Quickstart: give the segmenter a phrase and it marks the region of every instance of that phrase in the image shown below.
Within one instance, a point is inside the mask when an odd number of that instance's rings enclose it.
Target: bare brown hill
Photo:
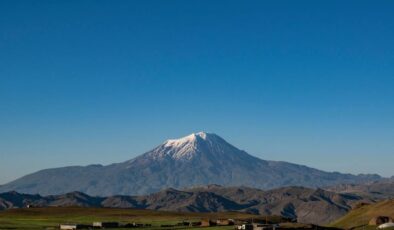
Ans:
[[[364,205],[360,207],[353,210],[346,215],[331,224],[334,227],[349,229],[365,229],[368,225],[368,223],[372,218],[380,216],[386,216],[390,217],[394,220],[394,199],[389,199],[391,200],[386,200],[373,204],[368,205]],[[376,228],[376,226],[371,226],[372,230]]]
[[[313,189],[301,187],[288,187],[265,191],[258,189],[243,187],[224,187],[216,185],[208,185],[210,186],[196,187],[184,190],[168,189],[148,195],[140,196],[121,196],[99,197],[92,197],[83,193],[76,192],[53,196],[26,195],[14,192],[4,193],[0,194],[0,209],[5,209],[19,207],[24,207],[28,205],[41,207],[54,206],[64,207],[69,206],[94,207],[127,208],[134,208],[167,211],[190,212],[203,212],[207,213],[212,212],[235,211],[254,214],[265,215],[277,215],[296,220],[301,223],[326,224],[335,220],[346,214],[354,206],[360,202],[372,202],[356,195],[340,194],[319,189]]]

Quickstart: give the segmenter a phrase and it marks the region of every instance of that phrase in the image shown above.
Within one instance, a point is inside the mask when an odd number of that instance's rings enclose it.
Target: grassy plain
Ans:
[[[259,216],[249,214],[233,212],[213,213],[190,213],[168,212],[132,209],[91,208],[71,207],[50,207],[48,208],[11,209],[10,210],[0,211],[0,229],[36,229],[57,228],[58,225],[62,223],[70,223],[91,224],[95,221],[114,221],[122,223],[136,223],[151,224],[152,227],[142,229],[165,229],[160,227],[162,225],[172,225],[184,220],[191,221],[197,221],[209,218],[213,219],[220,218],[232,218],[236,219],[241,218],[255,218]],[[209,230],[219,230],[234,229],[230,226],[226,226],[222,227],[210,227]],[[178,227],[178,229],[185,228],[185,227]],[[187,227],[190,230],[194,228]]]

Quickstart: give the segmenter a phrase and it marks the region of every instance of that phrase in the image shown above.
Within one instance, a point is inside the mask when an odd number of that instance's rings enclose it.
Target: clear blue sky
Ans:
[[[128,160],[152,148],[167,139],[179,137],[198,131],[214,132],[240,148],[264,159],[290,161],[329,171],[357,173],[378,173],[384,176],[394,175],[394,1],[245,1],[144,1],[0,1],[0,184],[40,169],[69,165],[106,164]]]

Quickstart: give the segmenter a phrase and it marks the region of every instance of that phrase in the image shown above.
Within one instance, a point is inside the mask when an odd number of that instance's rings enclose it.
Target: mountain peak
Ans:
[[[203,139],[206,139],[207,137],[207,135],[211,135],[213,134],[209,134],[205,132],[200,132],[196,133],[192,133],[197,137],[197,136]]]
[[[196,132],[198,133],[193,133],[184,137],[177,139],[170,139],[168,140],[163,144],[167,147],[177,147],[182,146],[188,143],[193,143],[197,141],[198,139],[207,140],[208,137],[213,135],[215,134],[209,134],[205,132]]]
[[[198,133],[193,133],[178,139],[170,139],[166,141],[151,151],[141,156],[142,158],[155,160],[168,159],[173,158],[171,159],[178,160],[187,161],[191,160],[197,156],[206,155],[204,156],[208,158],[214,156],[219,157],[220,154],[222,158],[227,153],[235,152],[240,151],[232,146],[223,139],[217,135],[212,133],[200,132],[196,132]],[[128,161],[133,162],[134,160]]]
[[[197,132],[178,139],[170,139],[164,142],[163,145],[165,154],[161,154],[164,155],[170,155],[175,159],[191,159],[198,149],[199,143],[207,141],[212,139],[211,137],[215,136],[215,134],[211,134],[204,132]]]

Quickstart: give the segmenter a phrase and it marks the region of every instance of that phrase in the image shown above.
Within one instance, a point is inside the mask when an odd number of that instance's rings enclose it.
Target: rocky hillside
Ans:
[[[335,227],[346,229],[365,229],[371,219],[378,216],[386,216],[390,217],[394,220],[394,199],[387,200],[381,201],[377,203],[366,205],[361,206],[353,210],[346,215],[331,224],[334,228]],[[374,229],[377,227],[372,225],[370,229]]]
[[[0,209],[23,207],[28,205],[41,207],[46,206],[72,206],[95,207],[134,208],[169,211],[196,212],[236,211],[264,215],[278,215],[293,219],[303,223],[324,224],[331,222],[346,214],[353,206],[362,201],[367,202],[361,197],[353,195],[338,194],[320,189],[313,189],[301,187],[288,187],[266,191],[245,187],[223,187],[216,185],[198,187],[184,190],[168,189],[148,195],[142,196],[122,196],[94,197],[78,192],[67,193],[63,195],[47,196],[32,195],[20,194],[16,192],[0,193]]]

